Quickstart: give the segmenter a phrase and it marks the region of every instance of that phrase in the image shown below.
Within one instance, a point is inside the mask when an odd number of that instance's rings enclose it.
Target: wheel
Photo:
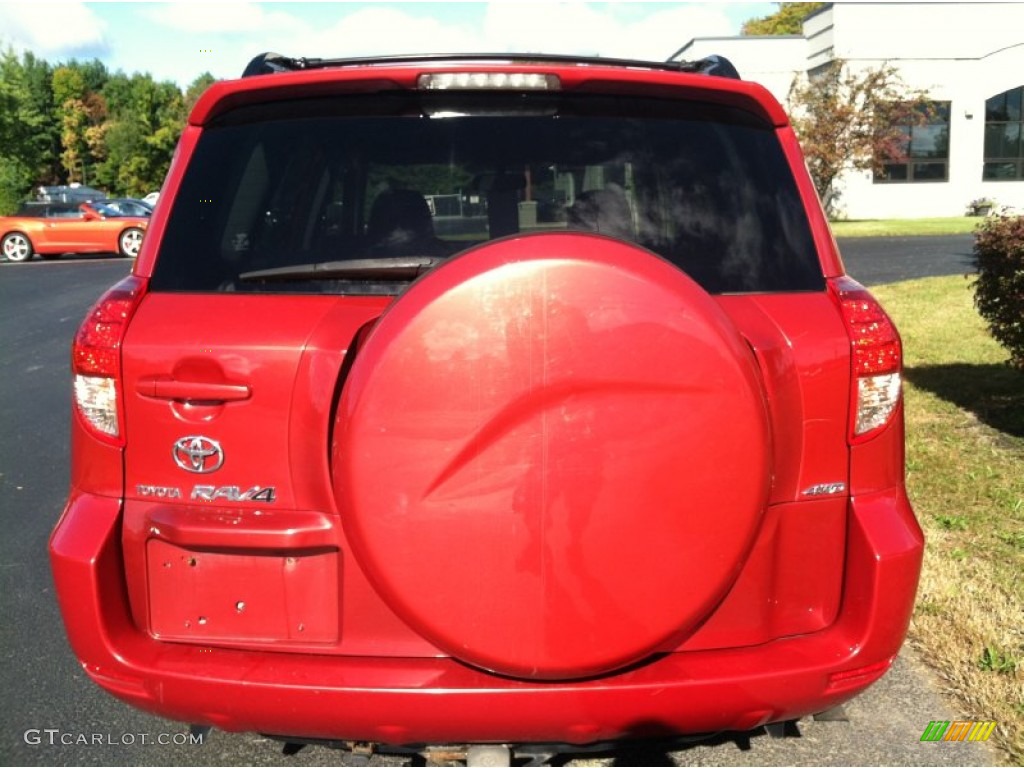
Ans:
[[[27,261],[31,259],[33,254],[33,246],[27,236],[19,232],[13,232],[5,235],[0,243],[0,251],[8,261],[18,263]]]
[[[768,421],[756,363],[741,336],[712,298],[682,272],[647,252],[612,238],[580,234],[533,234],[469,250],[427,273],[395,301],[361,342],[343,386],[335,429],[334,489],[353,554],[382,598],[401,619],[452,657],[496,673],[532,679],[571,679],[607,673],[674,646],[701,624],[734,582],[762,518],[772,473]]]
[[[141,247],[143,236],[142,230],[135,228],[128,228],[121,233],[118,240],[119,251],[121,256],[135,258],[138,254]]]

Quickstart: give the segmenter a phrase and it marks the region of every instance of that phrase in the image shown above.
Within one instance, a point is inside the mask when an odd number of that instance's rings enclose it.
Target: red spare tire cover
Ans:
[[[345,530],[360,566],[395,613],[444,652],[466,662],[504,675],[549,679],[585,677],[623,667],[682,637],[708,615],[734,581],[764,510],[770,473],[765,405],[751,353],[716,303],[684,273],[647,251],[607,237],[581,234],[542,234],[501,240],[464,253],[419,279],[389,308],[361,346],[343,388],[333,443],[334,488]]]

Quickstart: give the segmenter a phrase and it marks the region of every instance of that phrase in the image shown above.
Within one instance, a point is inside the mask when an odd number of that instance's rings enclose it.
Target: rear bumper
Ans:
[[[827,630],[752,647],[668,654],[639,668],[594,680],[563,683],[519,682],[489,675],[445,658],[391,659],[230,650],[156,641],[138,630],[130,619],[120,546],[120,505],[118,500],[88,495],[73,496],[51,539],[50,551],[57,592],[71,644],[87,673],[106,690],[137,707],[175,720],[212,725],[229,731],[255,731],[303,738],[344,739],[400,744],[489,742],[582,744],[628,737],[748,729],[821,711],[851,698],[883,674],[903,643],[912,610],[923,551],[923,537],[902,489],[856,498],[851,505],[843,600],[838,619]]]

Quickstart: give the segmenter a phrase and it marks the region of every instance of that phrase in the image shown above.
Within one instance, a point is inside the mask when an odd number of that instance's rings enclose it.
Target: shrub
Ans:
[[[1024,216],[996,216],[989,218],[977,231],[974,248],[978,274],[973,286],[975,290],[975,304],[980,314],[985,320],[993,337],[1010,352],[1010,365],[1024,371]]]

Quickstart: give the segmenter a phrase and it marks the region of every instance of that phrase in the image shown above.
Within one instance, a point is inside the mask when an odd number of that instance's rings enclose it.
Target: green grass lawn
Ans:
[[[931,235],[970,234],[985,218],[961,216],[955,217],[906,219],[853,220],[830,222],[835,237],[904,236]]]
[[[910,281],[872,289],[899,326],[904,342],[907,432],[907,480],[909,493],[927,538],[926,558],[910,637],[960,700],[964,718],[998,721],[999,744],[1009,752],[1008,761],[1019,765],[1024,757],[1024,373],[1007,367],[1008,353],[990,338],[973,306],[969,281],[959,276]]]

